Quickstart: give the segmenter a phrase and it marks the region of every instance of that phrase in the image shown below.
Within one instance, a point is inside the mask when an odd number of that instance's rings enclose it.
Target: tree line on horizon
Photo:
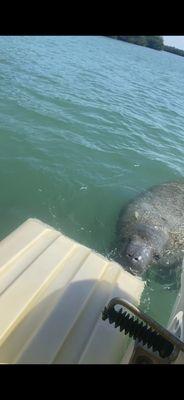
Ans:
[[[115,39],[124,41],[130,43],[138,45],[152,48],[156,50],[161,50],[169,52],[182,56],[184,56],[184,51],[180,49],[170,46],[164,45],[163,37],[161,36],[143,36],[139,35],[141,36],[110,36],[110,37]]]

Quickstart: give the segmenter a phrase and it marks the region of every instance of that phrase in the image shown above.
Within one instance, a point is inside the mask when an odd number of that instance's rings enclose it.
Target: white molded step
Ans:
[[[111,298],[119,296],[123,297],[138,305],[144,286],[144,282],[128,273],[117,263],[110,261],[86,247],[70,239],[58,231],[36,219],[29,219],[0,243],[0,313],[1,317],[0,332],[0,363],[120,363],[126,348],[130,340],[106,321],[102,321],[101,313],[105,305]]]

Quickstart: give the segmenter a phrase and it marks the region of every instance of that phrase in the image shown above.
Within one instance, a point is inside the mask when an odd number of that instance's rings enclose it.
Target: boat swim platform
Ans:
[[[37,219],[29,219],[0,242],[0,363],[5,364],[103,364],[111,364],[126,363],[125,349],[131,346],[132,340],[108,322],[102,320],[102,311],[111,298],[120,296],[138,306],[144,287],[144,282],[127,272],[117,263],[109,260],[92,250],[72,240],[53,228]]]

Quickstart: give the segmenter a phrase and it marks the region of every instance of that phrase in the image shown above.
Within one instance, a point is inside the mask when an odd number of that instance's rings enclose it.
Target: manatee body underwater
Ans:
[[[169,182],[154,186],[148,190],[140,194],[123,209],[121,211],[118,220],[116,234],[117,254],[115,258],[122,266],[134,275],[142,276],[148,270],[150,266],[155,266],[164,269],[174,270],[181,267],[184,254],[184,182]]]

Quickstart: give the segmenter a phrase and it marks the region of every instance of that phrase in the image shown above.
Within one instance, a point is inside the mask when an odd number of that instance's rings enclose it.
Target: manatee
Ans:
[[[155,186],[141,193],[124,208],[120,212],[117,224],[116,236],[117,240],[117,250],[116,261],[120,263],[123,267],[133,274],[141,276],[147,271],[150,266],[156,266],[162,268],[166,267],[171,269],[176,268],[182,263],[184,252],[184,182],[178,181],[173,182],[168,182]]]

